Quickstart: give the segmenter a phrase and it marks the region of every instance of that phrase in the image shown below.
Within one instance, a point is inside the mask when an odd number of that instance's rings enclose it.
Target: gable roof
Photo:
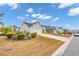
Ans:
[[[23,22],[23,23],[29,25],[27,26],[31,27],[31,23]]]
[[[39,22],[30,23],[26,22],[22,22],[28,25],[28,27],[30,27],[35,24],[38,23],[42,26]]]
[[[0,21],[0,24],[4,25],[4,23]]]
[[[42,25],[38,22],[30,23],[24,21],[24,22],[22,23],[27,24],[28,27],[30,27],[37,23],[41,26],[49,29],[50,29],[54,27],[44,25]],[[54,29],[55,29],[56,28],[54,28]]]

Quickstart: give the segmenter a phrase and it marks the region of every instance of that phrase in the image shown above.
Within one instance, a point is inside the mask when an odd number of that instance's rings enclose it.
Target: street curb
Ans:
[[[53,56],[62,56],[66,48],[67,48],[73,37],[73,35],[69,38],[68,39],[68,40],[64,42],[64,44],[59,47],[52,55]]]

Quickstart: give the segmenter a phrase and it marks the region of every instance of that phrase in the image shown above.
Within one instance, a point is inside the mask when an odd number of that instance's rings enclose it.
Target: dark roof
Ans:
[[[50,28],[50,29],[54,27],[43,25],[42,25],[38,22],[30,23],[26,22],[22,22],[28,25],[30,27],[37,23],[39,23],[42,27],[49,28]]]
[[[3,21],[2,23],[1,21],[0,24],[4,25]]]
[[[0,23],[2,23],[1,21]]]
[[[31,23],[23,22],[24,23],[28,25],[30,27],[32,24]]]
[[[28,25],[30,27],[35,24],[38,23],[41,25],[39,22],[30,23],[26,22],[22,22]]]
[[[18,28],[19,28],[19,26],[13,25],[12,24],[13,27]]]
[[[38,23],[41,24],[39,22],[33,22],[32,24]]]

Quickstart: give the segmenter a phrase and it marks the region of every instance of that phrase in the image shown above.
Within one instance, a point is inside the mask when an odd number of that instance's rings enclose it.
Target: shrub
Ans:
[[[44,32],[44,34],[50,34],[48,32]]]
[[[21,32],[17,32],[16,35],[19,34],[21,34]]]
[[[17,39],[19,40],[23,40],[25,36],[22,34],[17,34]]]
[[[9,39],[14,35],[12,33],[7,33],[5,34]]]
[[[35,32],[36,33],[31,33],[31,37],[34,38],[36,38],[37,33]]]
[[[27,32],[29,33],[26,33],[26,37],[27,36],[31,33]]]
[[[26,33],[25,35],[26,37],[30,37],[30,33]]]
[[[59,35],[62,35],[64,33],[57,31],[58,36]]]
[[[73,33],[70,32],[63,32],[64,35],[68,35],[69,33],[69,35]]]

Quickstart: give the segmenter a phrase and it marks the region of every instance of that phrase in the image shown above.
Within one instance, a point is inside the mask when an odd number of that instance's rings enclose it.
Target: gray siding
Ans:
[[[31,32],[43,33],[42,32],[43,28],[42,27],[39,23],[36,23],[32,25],[31,28]]]
[[[20,32],[30,32],[28,25],[24,23],[22,23],[20,28]]]

